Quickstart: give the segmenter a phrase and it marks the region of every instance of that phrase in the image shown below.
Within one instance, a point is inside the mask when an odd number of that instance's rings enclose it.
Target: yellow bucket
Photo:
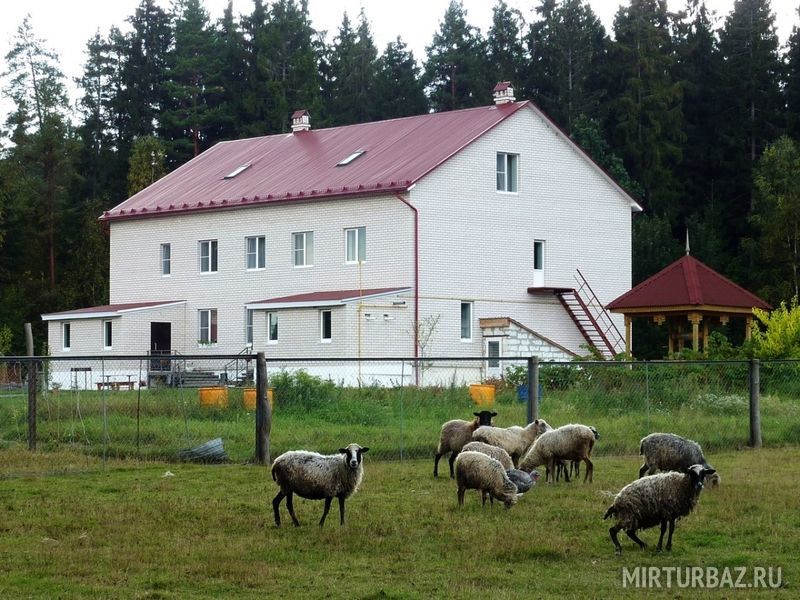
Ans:
[[[203,407],[228,408],[228,388],[220,385],[215,387],[206,387],[198,389],[200,405]]]
[[[471,384],[469,387],[471,398],[476,405],[489,407],[493,406],[495,398],[495,389],[494,385],[488,384]]]
[[[256,410],[256,388],[244,388],[243,405],[246,410],[252,411]],[[268,388],[267,393],[267,397],[271,410],[273,407],[273,388]]]

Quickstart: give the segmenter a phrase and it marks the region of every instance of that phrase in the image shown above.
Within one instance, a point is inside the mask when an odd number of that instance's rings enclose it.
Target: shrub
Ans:
[[[308,373],[304,370],[291,371],[282,370],[271,376],[269,384],[274,389],[276,403],[280,406],[308,408],[322,406],[337,398],[338,394],[336,385],[331,381],[322,379]]]

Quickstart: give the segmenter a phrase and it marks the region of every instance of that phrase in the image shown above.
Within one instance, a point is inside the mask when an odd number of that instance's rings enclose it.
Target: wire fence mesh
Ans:
[[[255,456],[255,354],[226,356],[171,356],[38,358],[0,358],[0,445],[27,444],[29,434],[27,376],[31,364],[37,367],[36,406],[36,445],[40,450],[72,449],[101,458],[178,459],[183,451],[219,438],[229,459],[246,462]],[[466,359],[428,358],[414,359],[267,360],[268,394],[272,402],[271,456],[293,448],[332,452],[352,441],[371,448],[371,455],[380,459],[432,458],[442,423],[451,419],[471,419],[474,411],[490,406],[497,414],[495,426],[525,425],[528,412],[528,361],[516,358]],[[554,426],[577,422],[595,426],[601,434],[594,454],[637,454],[639,439],[653,431],[669,431],[699,441],[707,452],[746,446],[749,440],[750,362],[550,362],[539,365],[538,415]],[[762,434],[765,445],[800,444],[800,361],[771,361],[760,364]]]

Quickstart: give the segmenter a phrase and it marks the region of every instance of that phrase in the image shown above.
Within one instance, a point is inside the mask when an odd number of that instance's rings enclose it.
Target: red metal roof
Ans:
[[[320,291],[273,298],[265,300],[246,303],[248,307],[255,305],[280,304],[314,304],[319,305],[328,302],[334,304],[338,304],[362,298],[367,298],[388,295],[401,292],[410,291],[410,287],[392,287],[390,288],[378,288],[355,290]]]
[[[697,305],[744,308],[758,308],[768,310],[771,306],[755,295],[741,287],[704,264],[690,255],[686,255],[666,267],[608,304],[607,309],[618,310],[632,308],[665,308],[678,306]]]
[[[103,315],[109,315],[139,309],[151,308],[186,302],[183,300],[174,300],[170,301],[158,301],[131,303],[101,305],[97,306],[41,315],[43,320],[53,320],[69,318],[88,318]]]
[[[247,206],[269,203],[403,191],[490,129],[529,103],[525,101],[324,129],[274,135],[219,143],[104,214],[101,219],[111,220]],[[339,162],[360,149],[365,153],[346,166],[336,166]],[[223,178],[246,163],[252,166],[230,179]]]

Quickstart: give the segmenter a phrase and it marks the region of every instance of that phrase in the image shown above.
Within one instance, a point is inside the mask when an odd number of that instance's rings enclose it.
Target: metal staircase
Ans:
[[[562,288],[554,290],[554,292],[590,346],[596,349],[601,356],[606,359],[611,359],[618,354],[625,351],[624,338],[579,269],[574,276],[577,285],[575,289]]]

